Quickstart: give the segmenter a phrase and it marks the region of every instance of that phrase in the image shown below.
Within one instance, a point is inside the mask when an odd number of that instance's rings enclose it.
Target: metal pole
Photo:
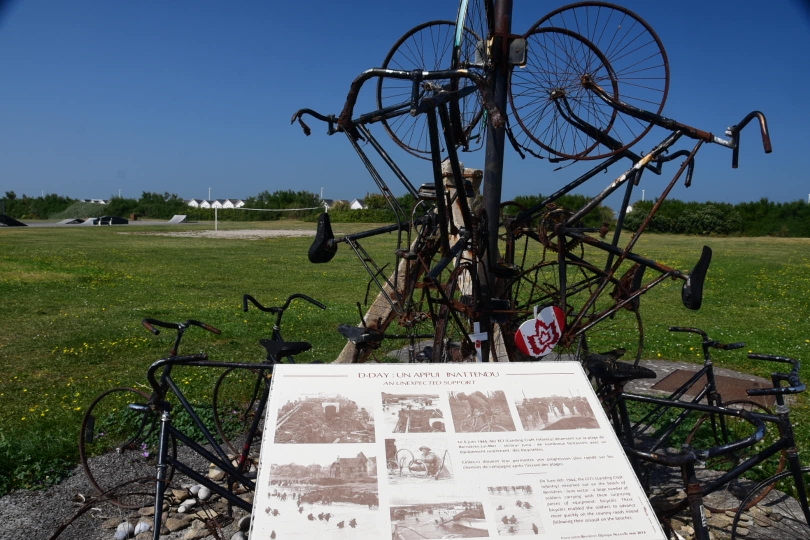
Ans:
[[[490,123],[487,130],[486,151],[484,173],[484,202],[487,213],[489,234],[488,239],[488,257],[490,270],[497,261],[498,255],[498,227],[502,188],[505,135],[505,125],[494,129]],[[495,0],[494,5],[494,17],[493,40],[491,54],[494,77],[493,85],[495,105],[504,113],[507,109],[507,89],[509,73],[508,53],[509,43],[508,37],[511,33],[511,20],[513,8],[513,0]]]

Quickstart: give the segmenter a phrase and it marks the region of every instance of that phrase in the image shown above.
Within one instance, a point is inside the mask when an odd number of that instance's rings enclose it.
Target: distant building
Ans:
[[[355,210],[362,209],[366,209],[367,207],[365,204],[363,199],[354,199],[350,204],[350,209]]]
[[[361,452],[354,458],[343,458],[339,457],[334,461],[330,467],[330,477],[344,479],[357,479],[374,477],[376,474],[376,458],[368,458]]]
[[[87,203],[100,204],[105,205],[109,203],[111,199],[79,199],[79,202]]]
[[[327,213],[332,209],[333,209],[335,205],[343,205],[350,206],[350,202],[348,200],[338,199],[322,199],[321,204],[324,208]]]
[[[193,199],[189,199],[185,201],[188,206],[199,208],[215,208],[219,209],[228,208],[242,208],[245,204],[244,200],[240,199],[221,199],[213,200]]]

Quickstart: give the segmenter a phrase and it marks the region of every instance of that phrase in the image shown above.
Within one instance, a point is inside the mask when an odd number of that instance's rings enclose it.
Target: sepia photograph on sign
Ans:
[[[500,485],[496,486],[488,486],[488,513],[494,516],[499,536],[510,536],[539,535],[545,533],[541,515],[541,511],[534,488],[530,485]]]
[[[522,426],[525,431],[559,430],[578,429],[596,429],[600,427],[592,409],[586,398],[579,395],[564,395],[544,393],[536,390],[524,390],[522,398],[515,401],[515,403]]]
[[[480,501],[468,500],[456,494],[438,494],[432,493],[424,496],[421,501],[409,500],[394,500],[391,505],[390,512],[392,540],[420,540],[426,539],[490,537],[483,505]]]
[[[382,393],[383,415],[383,422],[386,432],[395,433],[416,433],[445,432],[445,420],[443,412],[439,406],[439,394],[402,394]]]
[[[447,440],[437,438],[411,437],[401,436],[393,438],[385,438],[385,444],[387,479],[389,485],[423,484],[428,483],[434,485],[440,483],[444,484],[453,479],[453,472]]]
[[[288,400],[279,408],[274,442],[294,444],[369,443],[375,440],[373,411],[369,403],[361,405],[354,400],[339,394],[318,394],[314,395],[299,395],[293,400]]]
[[[472,392],[449,392],[449,398],[450,408],[454,426],[456,433],[489,432],[497,432],[516,431],[515,425],[509,410],[507,399],[503,390],[495,390],[483,391],[477,390]]]
[[[268,474],[262,476],[270,479],[256,489],[255,511],[262,514],[256,524],[261,530],[255,529],[251,536],[265,538],[273,536],[280,538],[313,538],[324,535],[335,538],[369,537],[379,535],[379,503],[377,471],[377,457],[371,454],[366,444],[334,447],[312,446],[288,447],[276,454]]]

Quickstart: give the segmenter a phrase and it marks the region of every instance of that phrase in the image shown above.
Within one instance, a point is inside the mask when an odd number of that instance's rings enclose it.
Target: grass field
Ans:
[[[155,337],[139,325],[142,318],[149,317],[175,322],[194,318],[222,329],[220,337],[194,328],[187,333],[180,353],[204,351],[217,360],[260,360],[264,354],[256,340],[270,335],[273,320],[266,313],[241,311],[240,297],[248,292],[266,305],[278,305],[292,292],[306,293],[329,306],[324,312],[302,303],[285,318],[284,332],[286,339],[311,341],[314,346],[307,359],[335,359],[345,342],[335,329],[340,322],[358,322],[355,302],[364,300],[368,276],[352,253],[344,248],[329,265],[311,265],[306,258],[311,238],[239,239],[157,236],[165,227],[139,226],[0,229],[0,409],[0,493],[15,487],[33,487],[55,481],[77,458],[78,429],[82,413],[95,395],[113,386],[144,386],[146,367],[169,352],[171,332]],[[698,326],[720,341],[746,341],[748,350],[791,356],[810,362],[810,240],[769,238],[703,238],[644,235],[636,251],[682,270],[692,268],[704,242],[715,249],[702,310],[691,313],[680,304],[680,282],[667,282],[643,298],[642,309],[646,338],[646,357],[700,361],[699,343],[666,332],[669,325]],[[179,377],[201,403],[209,399],[215,374],[196,369]],[[744,350],[715,355],[719,366],[767,376],[768,368],[746,360]],[[393,235],[368,240],[364,245],[376,257],[392,261]],[[800,397],[795,408],[797,429],[806,447],[810,442],[807,401]],[[273,222],[264,224],[220,223],[220,228],[311,228],[313,224]],[[336,225],[336,234],[369,227],[362,224]],[[213,224],[181,225],[171,230],[213,229]]]

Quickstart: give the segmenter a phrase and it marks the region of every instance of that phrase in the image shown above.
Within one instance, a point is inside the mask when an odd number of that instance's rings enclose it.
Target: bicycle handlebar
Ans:
[[[260,310],[264,312],[277,313],[277,314],[282,313],[288,308],[292,301],[298,298],[302,299],[322,309],[326,309],[326,306],[320,302],[304,294],[298,293],[294,293],[288,297],[283,306],[279,307],[266,307],[249,294],[243,294],[243,311],[248,312],[248,302],[252,303]]]
[[[745,346],[745,342],[738,342],[725,344],[718,341],[709,339],[707,333],[701,329],[689,327],[669,327],[669,332],[686,332],[700,335],[703,339],[703,346],[706,348],[710,347],[722,350],[732,350],[741,348]]]
[[[711,133],[633,106],[613,97],[592,81],[587,81],[586,88],[593,91],[598,97],[616,109],[635,118],[644,120],[673,131],[679,131],[691,138],[720,145],[732,149],[732,168],[737,168],[739,151],[740,132],[754,117],[759,121],[763,147],[766,154],[773,152],[766,119],[763,113],[759,111],[753,111],[749,113],[737,124],[728,128],[724,133],[732,139],[726,140]]]
[[[740,141],[739,135],[741,131],[754,117],[759,121],[762,140],[765,153],[767,154],[772,152],[772,148],[768,130],[766,118],[762,112],[758,111],[752,111],[739,123],[729,128],[725,133],[732,138],[733,147],[732,162],[732,168],[738,168],[739,143]]]
[[[154,396],[158,396],[161,401],[164,397],[164,390],[156,378],[155,375],[156,370],[161,367],[168,364],[179,364],[191,362],[207,361],[209,356],[205,353],[197,353],[197,354],[182,356],[171,356],[167,358],[161,359],[153,363],[149,368],[147,372],[147,379],[154,392]]]
[[[170,323],[150,318],[146,318],[141,321],[141,323],[144,327],[155,335],[159,335],[160,331],[153,327],[157,326],[170,329],[174,329],[179,331],[184,330],[191,326],[197,326],[202,328],[217,335],[221,334],[221,330],[202,322],[195,320],[187,320],[181,323]]]
[[[802,383],[799,376],[800,362],[792,358],[772,355],[767,355],[756,353],[750,353],[747,358],[791,364],[792,368],[789,374],[779,373],[772,373],[772,380],[774,384],[774,388],[766,388],[748,389],[746,393],[750,396],[797,394],[802,392],[806,389],[806,385]],[[789,386],[784,387],[779,384],[783,381],[787,382]]]

